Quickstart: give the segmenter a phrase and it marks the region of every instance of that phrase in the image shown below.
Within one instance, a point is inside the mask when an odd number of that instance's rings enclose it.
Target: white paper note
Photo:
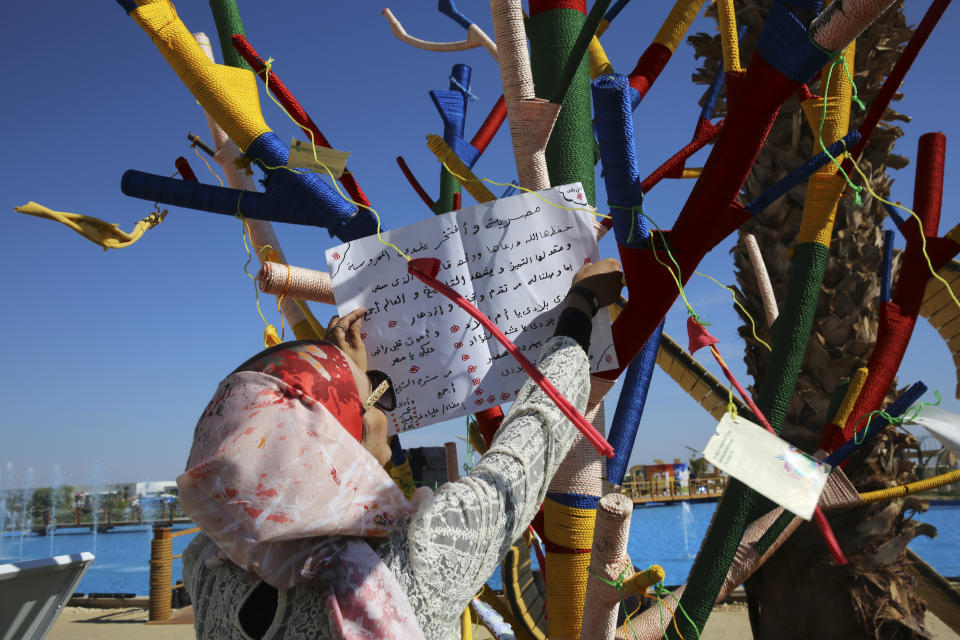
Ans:
[[[328,249],[326,254],[340,315],[362,306],[367,309],[363,330],[370,366],[390,374],[398,394],[398,408],[389,415],[395,431],[403,431],[462,416],[512,400],[527,377],[519,365],[479,323],[446,298],[408,273],[406,260],[373,236]],[[586,201],[581,185],[575,184],[506,198],[440,215],[382,234],[383,239],[400,247],[410,258],[429,257],[440,259],[441,265],[437,278],[461,294],[488,316],[534,363],[553,330],[573,275],[586,261],[598,259],[592,216],[588,211],[569,211]],[[593,373],[617,366],[607,313],[599,313],[594,323],[589,356]]]
[[[703,452],[707,461],[793,513],[807,520],[811,518],[830,472],[831,466],[817,461],[765,429],[741,417],[735,418],[727,412],[722,418]]]

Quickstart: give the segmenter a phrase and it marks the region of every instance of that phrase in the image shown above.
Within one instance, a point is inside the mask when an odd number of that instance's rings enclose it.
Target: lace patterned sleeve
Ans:
[[[442,486],[429,504],[423,506],[412,520],[408,533],[410,570],[429,612],[424,612],[443,626],[454,624],[469,601],[486,581],[511,545],[527,527],[544,498],[549,482],[570,446],[575,428],[537,385],[528,379],[521,390],[488,451],[468,476]],[[589,391],[589,364],[583,349],[570,337],[556,336],[545,345],[538,367],[578,410],[584,411]]]

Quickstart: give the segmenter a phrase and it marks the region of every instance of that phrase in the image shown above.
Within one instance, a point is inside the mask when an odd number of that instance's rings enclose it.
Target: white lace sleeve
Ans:
[[[575,428],[537,385],[528,380],[520,392],[488,451],[468,476],[442,486],[432,501],[421,508],[412,521],[408,533],[410,570],[427,610],[420,617],[429,619],[441,629],[456,623],[463,609],[492,573],[512,543],[526,529],[544,498],[549,482],[570,446]],[[571,338],[559,336],[551,339],[544,348],[538,367],[578,410],[584,411],[589,391],[589,364],[583,349]]]

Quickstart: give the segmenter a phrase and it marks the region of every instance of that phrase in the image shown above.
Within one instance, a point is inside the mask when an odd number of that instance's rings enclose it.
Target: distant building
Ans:
[[[174,496],[178,495],[178,489],[175,481],[149,481],[147,482],[139,482],[135,483],[135,488],[133,495],[140,497],[149,496]]]

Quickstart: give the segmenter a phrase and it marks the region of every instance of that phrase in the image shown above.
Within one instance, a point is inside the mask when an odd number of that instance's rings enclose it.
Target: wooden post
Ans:
[[[169,618],[171,613],[171,567],[172,545],[171,530],[167,527],[154,527],[154,536],[151,542],[150,574],[149,609],[149,621],[165,620]]]

